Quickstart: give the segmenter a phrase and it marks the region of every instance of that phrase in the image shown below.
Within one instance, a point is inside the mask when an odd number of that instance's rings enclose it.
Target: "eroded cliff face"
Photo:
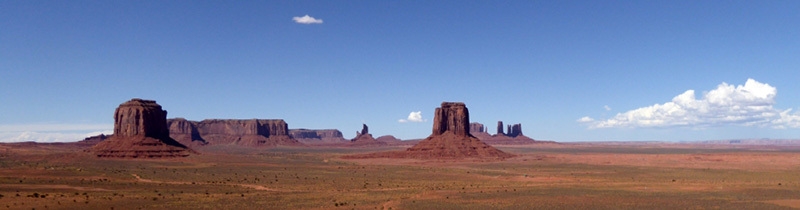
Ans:
[[[135,98],[121,104],[116,108],[114,116],[115,121],[114,125],[114,135],[121,137],[144,136],[156,138],[168,137],[169,133],[166,124],[167,111],[163,110],[161,106],[152,100],[146,100]]]
[[[288,136],[288,125],[283,119],[250,119],[246,120],[232,119],[209,119],[194,123],[200,135],[224,134],[225,135],[259,135],[267,137],[274,136]]]
[[[176,118],[168,120],[171,135],[175,138],[182,142],[203,142],[201,145],[233,144],[247,146],[270,146],[285,145],[289,146],[302,145],[289,135],[288,123],[281,119],[209,119],[201,121],[190,121],[180,118]]]
[[[497,126],[496,135],[505,135],[503,128],[503,123],[502,121],[498,121]]]
[[[152,100],[146,100],[135,98],[121,104],[115,111],[114,116],[114,134],[109,139],[101,141],[87,151],[99,157],[128,158],[156,158],[179,157],[187,156],[194,152],[182,144],[170,138],[166,120],[167,111],[163,110],[161,106]]]
[[[200,135],[194,123],[183,118],[176,118],[172,119],[168,119],[167,123],[171,137],[181,143],[190,147],[194,147],[206,145],[208,144]]]
[[[440,135],[448,131],[449,131],[458,136],[469,136],[469,113],[467,108],[463,102],[443,102],[440,107],[435,109],[433,130],[432,135]]]
[[[324,138],[343,138],[343,135],[341,131],[334,129],[320,129],[316,130],[312,129],[290,129],[288,134],[292,137],[297,139],[302,138],[315,138],[319,139]]]
[[[345,143],[349,141],[344,138],[342,132],[338,130],[334,129],[322,129],[318,130],[310,129],[289,129],[289,135],[293,138],[302,143],[311,145],[316,144],[324,144]]]
[[[484,125],[480,123],[476,122],[472,122],[471,124],[470,122],[470,132],[473,133],[482,133],[487,132]]]
[[[522,133],[521,124],[514,124],[512,125],[508,125],[508,127],[506,135],[512,137],[516,137],[522,135]]]

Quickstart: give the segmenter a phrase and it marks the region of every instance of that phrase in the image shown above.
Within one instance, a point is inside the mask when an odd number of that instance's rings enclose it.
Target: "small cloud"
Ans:
[[[606,104],[603,108],[607,111],[610,111],[612,109],[607,105]]]
[[[428,120],[423,119],[422,114],[421,116],[421,111],[416,111],[418,112],[411,112],[407,118],[408,119],[400,119],[397,121],[401,123],[412,122],[424,122]]]
[[[323,22],[323,20],[321,19],[317,19],[308,15],[306,15],[302,17],[293,17],[293,19],[296,23],[305,24],[322,24]]]
[[[586,116],[583,117],[577,120],[577,122],[583,123],[587,123],[595,121],[594,120],[593,118]]]

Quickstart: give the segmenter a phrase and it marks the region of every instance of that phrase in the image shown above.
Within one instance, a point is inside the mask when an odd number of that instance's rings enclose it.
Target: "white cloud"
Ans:
[[[111,130],[104,131],[96,131],[85,133],[54,132],[35,132],[31,131],[19,132],[8,132],[0,133],[0,142],[25,142],[29,141],[40,142],[73,142],[82,140],[87,137],[94,136],[101,134],[105,134],[108,135],[114,132]]]
[[[306,15],[302,17],[293,17],[293,19],[296,23],[305,24],[322,24],[323,22],[323,20],[321,19],[317,19],[308,15]]]
[[[603,108],[607,111],[610,111],[612,109],[607,105],[606,104]]]
[[[113,134],[113,124],[15,124],[11,125],[0,125],[0,142],[22,142],[26,141],[45,142],[72,142],[81,140],[87,137],[102,134]]]
[[[784,128],[789,127],[796,128],[800,127],[800,114],[790,113],[791,109],[787,110],[782,110],[774,108],[777,89],[765,83],[761,83],[752,79],[748,79],[745,84],[736,86],[722,83],[715,89],[703,94],[702,98],[697,99],[694,90],[688,90],[672,99],[672,101],[661,104],[657,104],[632,110],[618,114],[612,118],[598,121],[588,121],[588,116],[578,120],[579,122],[590,123],[589,128],[638,127],[692,127],[697,128],[726,125],[755,126],[769,126],[775,128]]]
[[[584,123],[594,122],[595,120],[593,118],[586,116],[583,117],[577,120],[577,122]]]
[[[418,112],[411,112],[407,118],[408,119],[401,119],[397,121],[401,123],[412,122],[424,122],[428,120],[423,119],[422,114],[421,116],[421,111],[416,111]]]

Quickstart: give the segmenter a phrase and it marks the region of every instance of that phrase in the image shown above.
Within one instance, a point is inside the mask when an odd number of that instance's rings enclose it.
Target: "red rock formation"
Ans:
[[[485,128],[483,124],[476,122],[472,122],[474,123],[470,123],[470,133],[482,133],[486,132]]]
[[[176,118],[172,119],[168,119],[167,124],[169,129],[170,137],[185,145],[192,147],[202,146],[208,144],[200,135],[194,123],[183,118]]]
[[[403,141],[391,135],[385,135],[377,138],[375,139],[378,141],[387,143],[392,144],[399,143]]]
[[[289,134],[288,125],[284,120],[278,119],[251,119],[247,120],[227,119],[209,119],[198,122],[178,118],[169,120],[170,131],[176,139],[184,139],[181,141],[186,141],[187,137],[193,142],[201,141],[210,145],[227,144],[231,144],[247,146],[275,146],[279,145],[296,146],[302,145],[298,141],[292,138]]]
[[[362,124],[362,129],[360,133],[358,133],[358,135],[365,134],[369,134],[368,127],[366,124]]]
[[[166,118],[167,112],[159,105],[155,101],[138,99],[135,98],[120,105],[116,110],[114,116],[115,122],[114,135],[107,140],[101,141],[87,151],[99,157],[138,158],[184,157],[194,152],[170,137],[166,122]]]
[[[476,122],[474,122],[470,124],[470,134],[482,141],[488,137],[491,138],[491,136],[488,132],[486,128],[483,124]]]
[[[441,107],[436,109],[434,118],[433,131],[431,135],[405,151],[387,152],[345,156],[345,158],[406,158],[429,159],[466,159],[470,158],[487,159],[503,159],[515,156],[499,150],[480,141],[469,133],[469,114],[465,104],[458,102],[443,102]]]
[[[361,132],[357,132],[357,136],[351,140],[352,144],[352,146],[379,146],[386,145],[386,143],[384,142],[377,141],[368,131],[368,127],[366,124],[362,124],[362,128]]]
[[[99,134],[99,135],[87,137],[80,141],[76,142],[77,144],[84,145],[88,145],[92,146],[105,140],[110,138],[112,135]]]
[[[482,141],[488,144],[493,145],[515,145],[530,144],[541,143],[533,139],[523,135],[521,127],[521,124],[515,124],[507,126],[507,133],[502,133],[502,121],[498,121],[498,133],[494,135],[472,133]]]
[[[326,144],[345,143],[350,141],[345,139],[340,131],[335,129],[309,130],[311,129],[289,129],[289,136],[304,144]]]
[[[502,121],[498,121],[497,126],[496,136],[497,135],[505,135],[503,131],[503,123]]]
[[[508,125],[508,131],[506,135],[512,137],[516,137],[522,135],[522,133],[521,124],[515,124],[513,125]]]
[[[155,138],[161,138],[170,136],[166,124],[166,118],[167,112],[159,105],[155,101],[149,100],[144,100],[135,98],[122,104],[116,109],[114,117],[115,121],[114,134],[119,137],[124,137],[143,136]]]
[[[196,123],[197,128],[200,135],[218,134],[233,135],[260,135],[268,137],[273,136],[288,136],[288,125],[284,120],[278,119],[274,120],[258,119],[243,120],[229,119],[208,119]]]
[[[447,131],[451,131],[454,134],[458,136],[465,136],[469,135],[469,119],[468,110],[463,102],[443,102],[440,108],[436,108],[434,116],[434,120],[433,131],[432,135],[440,135]]]

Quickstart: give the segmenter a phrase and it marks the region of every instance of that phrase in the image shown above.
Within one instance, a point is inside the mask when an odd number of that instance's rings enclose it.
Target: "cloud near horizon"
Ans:
[[[322,24],[323,22],[323,20],[321,19],[317,19],[308,15],[306,15],[302,17],[293,17],[293,19],[296,23],[305,24]]]
[[[661,104],[657,104],[632,110],[618,114],[612,118],[603,120],[596,120],[588,116],[575,120],[580,123],[588,124],[589,128],[648,128],[671,127],[685,127],[700,128],[729,125],[771,127],[779,129],[800,127],[800,113],[794,112],[790,109],[784,110],[777,109],[773,107],[778,90],[768,84],[759,82],[753,79],[748,79],[745,84],[736,86],[725,83],[718,85],[716,89],[704,93],[700,99],[696,98],[694,90],[688,90],[672,99],[672,101]]]
[[[424,122],[428,120],[422,118],[421,111],[416,111],[418,112],[411,112],[407,118],[405,119],[400,119],[397,121],[401,123],[412,122]]]
[[[9,142],[24,142],[28,141],[41,142],[73,142],[82,140],[87,137],[102,134],[113,134],[113,124],[21,124],[17,125],[0,125],[0,142],[8,143]]]
[[[37,132],[33,131],[15,132],[0,132],[0,142],[4,143],[19,142],[28,142],[30,141],[43,143],[44,142],[74,142],[82,140],[87,137],[99,135],[104,134],[108,135],[113,134],[113,130],[104,130],[102,131],[80,132],[76,133],[66,132]]]

